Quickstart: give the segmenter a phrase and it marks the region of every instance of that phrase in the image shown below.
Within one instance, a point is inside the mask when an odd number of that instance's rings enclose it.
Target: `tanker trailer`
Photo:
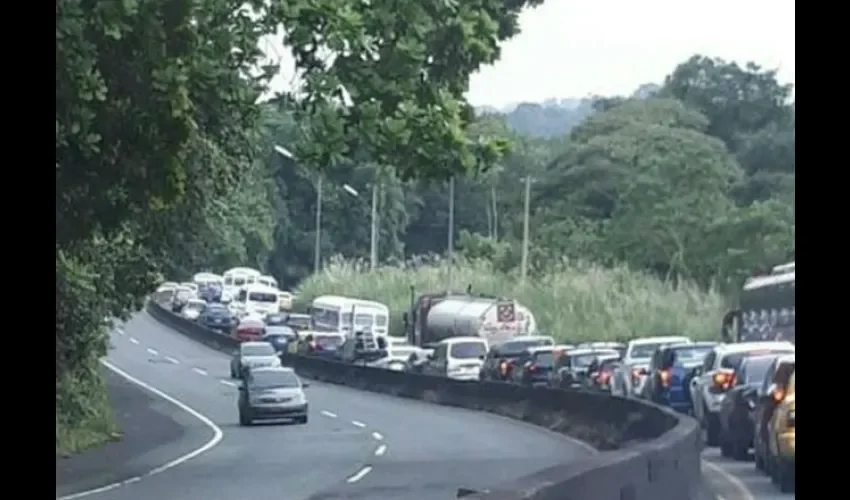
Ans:
[[[536,324],[532,313],[525,307],[511,299],[480,297],[468,295],[447,296],[429,308],[417,339],[421,345],[435,344],[449,337],[470,336],[480,337],[492,344],[506,340],[516,336],[535,334]]]

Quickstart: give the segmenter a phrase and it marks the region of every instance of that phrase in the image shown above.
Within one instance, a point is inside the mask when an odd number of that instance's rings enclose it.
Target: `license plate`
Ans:
[[[223,320],[219,318],[215,318],[217,319],[214,319],[214,323],[221,324]]]

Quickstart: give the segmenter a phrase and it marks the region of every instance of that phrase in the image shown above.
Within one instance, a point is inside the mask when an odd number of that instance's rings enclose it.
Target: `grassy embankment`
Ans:
[[[92,367],[93,372],[77,378],[67,377],[57,384],[56,391],[56,458],[64,457],[104,443],[117,437],[115,424],[103,381],[97,367]],[[72,416],[63,408],[85,408],[84,414]]]
[[[695,339],[713,339],[717,337],[724,304],[723,297],[711,290],[705,291],[689,283],[680,283],[676,286],[645,274],[632,271],[624,267],[606,268],[584,263],[564,263],[556,266],[546,275],[520,283],[517,276],[496,272],[485,262],[459,262],[453,274],[453,288],[461,292],[471,283],[474,292],[515,298],[532,310],[542,331],[551,334],[561,341],[580,341],[614,339],[630,336],[646,336],[670,333],[685,334]],[[409,306],[411,284],[418,293],[435,292],[446,289],[446,267],[424,266],[413,268],[382,268],[372,273],[359,264],[338,262],[330,265],[322,272],[307,279],[298,288],[299,302],[306,305],[317,295],[334,294],[376,300],[387,304],[391,310],[391,333],[402,334],[401,315]]]

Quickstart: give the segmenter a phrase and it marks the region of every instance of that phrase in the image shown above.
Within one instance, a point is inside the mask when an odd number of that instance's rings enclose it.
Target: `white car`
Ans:
[[[732,344],[720,344],[707,354],[703,361],[703,365],[697,368],[696,376],[692,380],[689,388],[695,417],[706,431],[706,445],[716,447],[719,443],[720,424],[719,419],[719,410],[727,392],[734,384],[735,374],[744,359],[751,356],[774,354],[785,354],[796,353],[794,344],[784,341],[768,341],[766,342],[748,342]]]
[[[487,341],[479,337],[452,337],[439,342],[423,367],[422,373],[433,375],[442,376],[457,380],[478,381],[480,377],[480,372],[489,347]]]
[[[690,343],[692,339],[682,336],[658,336],[632,340],[628,343],[622,362],[614,372],[611,378],[610,388],[612,395],[617,395],[625,397],[632,397],[641,393],[646,377],[651,358],[655,351],[661,346],[676,343]]]
[[[191,320],[197,320],[201,313],[205,310],[206,306],[206,302],[201,299],[193,298],[195,299],[189,299],[186,304],[181,311],[181,315],[185,318]]]
[[[415,354],[417,359],[425,356],[422,349],[408,344],[390,341],[387,346],[387,356],[368,364],[369,366],[397,371],[405,371],[411,356]]]

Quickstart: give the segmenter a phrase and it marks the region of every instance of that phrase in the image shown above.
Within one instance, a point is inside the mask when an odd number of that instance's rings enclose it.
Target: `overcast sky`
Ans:
[[[643,83],[660,81],[679,63],[696,53],[743,62],[752,60],[766,67],[779,69],[782,82],[795,82],[795,2],[791,0],[715,0],[711,2],[687,0],[547,0],[542,6],[523,13],[520,20],[522,33],[504,45],[501,60],[473,76],[468,97],[473,104],[499,106],[522,101],[538,102],[550,98],[583,97],[589,95],[621,95],[630,93]],[[282,63],[285,69],[273,85],[278,88],[285,87],[292,78],[291,59],[284,56]]]

